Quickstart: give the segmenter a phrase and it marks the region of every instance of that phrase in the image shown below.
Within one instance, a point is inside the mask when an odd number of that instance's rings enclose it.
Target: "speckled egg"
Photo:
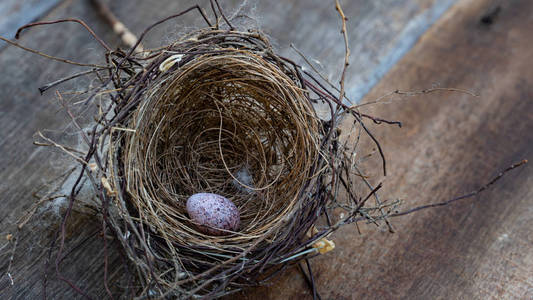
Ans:
[[[240,223],[240,215],[237,207],[228,199],[220,195],[212,193],[197,193],[188,198],[186,205],[186,208],[190,218],[194,223],[198,225],[198,229],[203,233],[218,236],[231,234],[222,230],[238,231]]]

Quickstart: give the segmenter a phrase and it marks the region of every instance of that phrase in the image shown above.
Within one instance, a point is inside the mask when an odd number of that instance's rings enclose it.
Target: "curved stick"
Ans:
[[[74,22],[79,24],[83,26],[107,51],[112,51],[112,50],[101,38],[97,36],[95,32],[83,21],[82,20],[69,18],[70,19],[61,19],[53,21],[45,21],[30,23],[23,26],[18,29],[15,35],[15,39],[19,39],[20,35],[20,34],[24,29],[36,26],[54,24],[66,22]]]

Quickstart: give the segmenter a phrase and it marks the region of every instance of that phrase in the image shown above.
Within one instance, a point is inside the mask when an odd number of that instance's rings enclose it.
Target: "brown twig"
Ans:
[[[345,48],[345,53],[344,64],[340,81],[340,85],[339,100],[342,103],[345,96],[345,89],[344,85],[346,73],[346,71],[349,65],[349,60],[350,52],[347,33],[346,26],[347,17],[345,16],[343,11],[339,2],[339,0],[336,0],[336,9],[338,12],[340,16],[342,21],[342,25],[341,34],[343,35]]]
[[[361,107],[378,103],[383,99],[390,96],[394,95],[413,96],[426,94],[430,94],[435,92],[444,91],[454,92],[461,93],[469,95],[473,97],[479,97],[479,95],[471,91],[457,88],[429,88],[431,89],[426,89],[418,91],[404,91],[396,90],[382,96],[375,100],[351,106],[350,109],[357,109]]]
[[[49,55],[33,49],[31,48],[26,47],[10,40],[0,36],[0,40],[1,40],[9,44],[22,49],[28,52],[30,52],[46,58],[49,59],[69,64],[74,65],[86,67],[90,67],[94,68],[103,69],[107,68],[107,66],[92,64],[88,64],[75,62],[70,60],[57,57]]]
[[[235,30],[235,29],[229,21],[223,12],[221,7],[218,1],[219,0],[210,0],[215,2],[218,9],[222,17],[226,23],[230,28],[231,31]]]
[[[49,89],[54,87],[63,83],[79,77],[91,74],[104,69],[92,69],[92,70],[80,72],[64,78],[55,81],[47,84],[41,87],[39,87],[39,91],[41,95]]]
[[[303,261],[305,261],[307,268],[307,273],[301,265],[301,263],[297,264],[308,286],[311,290],[313,294],[313,300],[321,300],[321,297],[316,288],[316,286],[310,263],[308,258],[307,258]]]
[[[61,19],[53,21],[43,21],[26,24],[18,29],[15,35],[15,39],[19,39],[20,35],[21,32],[25,29],[36,26],[47,25],[68,22],[74,22],[79,24],[83,26],[103,48],[110,52],[113,50],[98,36],[95,33],[86,23],[81,20],[77,19],[67,18],[69,19]]]
[[[510,166],[504,170],[499,173],[498,175],[493,178],[486,184],[482,186],[478,189],[467,194],[456,197],[452,199],[441,202],[428,204],[420,206],[415,207],[401,212],[390,214],[389,217],[394,217],[406,215],[415,212],[422,210],[441,206],[445,206],[457,201],[465,199],[471,198],[481,193],[494,184],[499,180],[508,172],[523,165],[527,164],[528,160],[523,160]]]
[[[214,27],[217,31],[219,28],[219,22],[218,15],[216,11],[214,1],[212,0],[210,0],[210,3],[211,9],[214,15],[215,21],[215,27]]]

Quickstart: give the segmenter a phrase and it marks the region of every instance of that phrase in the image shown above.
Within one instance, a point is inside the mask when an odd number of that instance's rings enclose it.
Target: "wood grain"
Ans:
[[[46,209],[35,221],[20,232],[16,231],[14,224],[36,200],[32,195],[38,187],[62,173],[62,169],[72,164],[56,152],[33,146],[34,134],[39,130],[45,130],[54,137],[62,136],[68,142],[73,142],[73,136],[61,132],[73,132],[66,122],[66,115],[55,102],[52,91],[41,97],[37,88],[47,83],[77,72],[81,69],[42,58],[13,47],[6,47],[0,51],[0,69],[2,73],[0,81],[0,151],[0,178],[2,178],[0,185],[2,208],[0,215],[1,232],[0,237],[0,299],[32,299],[42,296],[42,281],[47,251],[59,221],[58,206]],[[102,58],[99,52],[95,53],[99,46],[78,24],[66,24],[66,26],[53,26],[27,31],[20,40],[22,44],[38,49],[46,53],[83,62],[100,62]],[[100,253],[102,246],[101,239],[95,238],[91,242],[83,243],[84,251],[76,252],[65,263],[65,274],[85,288],[101,286],[102,266]],[[55,19],[70,16],[96,21],[98,17],[84,1],[73,3],[67,2],[52,11],[46,18]],[[77,246],[98,229],[96,222],[76,215],[72,229],[76,227],[83,229],[73,230],[68,240]],[[65,284],[56,280],[52,266],[46,273],[50,274],[48,294],[63,298],[72,298],[73,294]],[[14,234],[14,240],[18,240],[11,273],[14,281],[12,285],[6,273],[13,247],[13,243],[6,244],[6,234]],[[92,22],[95,31],[109,41],[117,40],[104,23]],[[80,82],[71,84],[70,88],[78,89],[82,86]],[[95,252],[96,256],[88,255]]]
[[[528,30],[532,25],[528,15],[533,5],[525,1],[474,1],[462,0],[425,34],[416,46],[365,99],[370,100],[396,89],[423,89],[436,84],[478,90],[482,96],[478,100],[456,93],[441,93],[409,98],[393,104],[374,106],[370,112],[384,117],[403,120],[406,126],[401,130],[383,127],[373,129],[384,143],[390,165],[390,176],[386,179],[387,197],[405,199],[409,205],[443,199],[468,191],[513,161],[531,156],[531,75]],[[429,211],[395,220],[396,235],[364,226],[362,235],[355,234],[354,228],[345,228],[334,237],[339,249],[314,262],[320,292],[324,298],[496,298],[531,297],[532,242],[531,229],[531,172],[526,168],[511,175],[473,204],[468,202],[436,211]],[[4,210],[0,212],[1,234],[14,233],[12,224],[34,201],[31,194],[35,187],[58,174],[67,163],[44,163],[48,159],[60,156],[32,146],[32,135],[41,128],[58,129],[57,137],[69,138],[59,133],[66,127],[64,114],[54,104],[51,96],[39,97],[37,87],[78,70],[35,57],[8,46],[0,54],[1,77],[0,162],[1,191]],[[347,85],[355,89],[366,85],[367,90],[417,39],[417,32],[422,33],[451,2],[404,0],[358,1],[345,3],[354,62],[349,70]],[[280,2],[262,1],[256,4],[256,15],[261,27],[274,37],[274,42],[282,52],[295,57],[286,47],[291,41],[308,55],[321,61],[334,81],[342,61],[342,42],[338,31],[339,21],[331,4],[317,0]],[[44,258],[58,220],[57,212],[51,209],[39,216],[41,220],[16,235],[19,242],[11,270],[14,286],[6,275],[0,276],[0,294],[2,298],[27,299],[42,297]],[[98,235],[98,222],[77,214],[69,231],[70,256],[62,265],[62,272],[93,297],[106,298],[103,288],[102,240]],[[77,26],[73,25],[31,30],[21,38],[23,43],[56,55],[86,62],[98,62],[97,44]],[[164,16],[190,6],[194,1],[136,1],[111,1],[112,9],[135,33]],[[311,296],[299,273],[292,269],[276,281],[273,287],[247,291],[245,298],[298,298]],[[107,41],[117,46],[118,41],[85,1],[66,1],[46,18],[82,17]],[[156,30],[147,40],[148,46],[168,42],[189,24],[200,25],[197,19],[189,16]],[[72,289],[55,278],[53,266],[48,269],[48,296],[59,299],[79,297]],[[0,269],[3,275],[7,270],[12,244],[0,243]],[[501,13],[490,27],[479,23],[481,16],[498,5],[502,6]],[[110,259],[111,282],[120,277],[120,261],[113,247]],[[227,6],[229,14],[241,2],[228,0]],[[419,16],[431,16],[423,22],[411,22]],[[365,93],[349,89],[350,97]],[[376,170],[373,180],[380,181]],[[403,49],[402,39],[409,39]],[[74,88],[84,86],[80,81]]]
[[[358,0],[344,2],[343,9],[349,18],[348,31],[352,54],[351,59],[352,67],[349,72],[350,89],[346,92],[354,102],[359,101],[400,58],[407,52],[418,39],[456,0],[383,0],[375,1]],[[250,1],[233,0],[224,2],[227,14],[232,16],[242,4],[242,11],[254,19],[246,19],[246,25],[257,26],[271,37],[271,41],[282,55],[290,57],[303,64],[303,62],[290,47],[291,43],[304,52],[308,57],[321,63],[323,72],[335,83],[340,79],[339,71],[343,65],[344,51],[340,30],[340,21],[334,7],[334,1],[309,0],[275,1]],[[125,1],[111,1],[110,6],[120,19],[135,32],[141,32],[147,24],[154,22],[169,12],[178,11],[192,5],[199,1],[190,0],[186,1],[160,1],[156,2],[140,1],[134,5],[125,5]],[[195,22],[189,17],[161,26],[154,35],[148,38],[148,45],[161,45],[161,41],[165,43],[194,26],[204,25],[198,17]],[[146,12],[139,18],[139,12]]]
[[[533,5],[530,1],[488,1],[461,1],[448,12],[366,97],[364,101],[371,101],[394,90],[422,90],[433,86],[466,88],[480,93],[480,98],[449,92],[441,92],[413,97],[388,97],[389,104],[375,105],[368,112],[404,122],[404,128],[372,126],[386,150],[390,173],[388,178],[380,178],[379,160],[366,166],[374,182],[385,181],[383,198],[404,199],[407,207],[444,200],[473,190],[513,162],[531,158],[533,154],[533,76],[530,31],[533,25],[530,15]],[[474,201],[466,201],[443,208],[425,211],[392,220],[397,232],[392,235],[385,230],[377,231],[371,226],[364,226],[360,236],[354,228],[344,228],[333,237],[339,249],[313,261],[315,276],[322,299],[533,299],[533,209],[533,168],[527,166],[512,173]],[[243,299],[300,299],[312,297],[301,276],[294,270],[268,288],[262,288],[242,296]],[[498,6],[502,9],[490,26],[479,21]]]

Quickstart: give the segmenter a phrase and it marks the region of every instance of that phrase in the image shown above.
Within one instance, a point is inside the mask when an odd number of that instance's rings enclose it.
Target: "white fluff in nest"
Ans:
[[[253,184],[253,178],[247,166],[244,166],[238,171],[234,174],[233,185],[240,191],[248,194],[253,193],[253,190],[248,187],[254,187]]]

